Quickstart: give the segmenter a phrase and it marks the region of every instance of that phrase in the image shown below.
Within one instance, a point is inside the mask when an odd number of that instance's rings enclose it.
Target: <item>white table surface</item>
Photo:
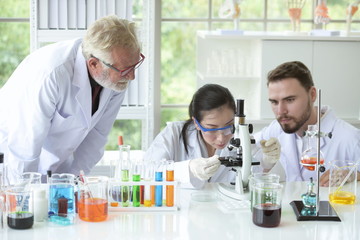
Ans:
[[[297,221],[294,213],[289,203],[294,200],[299,200],[302,193],[306,192],[306,183],[298,182],[285,184],[282,206],[282,214],[280,226],[273,228],[262,228],[253,224],[250,209],[232,209],[223,207],[233,204],[232,200],[218,196],[217,184],[208,185],[204,190],[183,189],[179,188],[177,204],[180,210],[167,212],[118,212],[110,211],[108,219],[104,222],[92,223],[76,219],[75,224],[70,226],[51,226],[47,223],[35,223],[31,229],[23,230],[17,230],[11,229],[6,226],[0,230],[0,240],[18,240],[22,239],[31,240],[52,239],[50,240],[89,239],[100,240],[111,239],[222,239],[258,240],[262,239],[291,240],[323,239],[330,240],[335,239],[360,240],[360,210],[359,203],[352,205],[337,205],[335,208],[342,222],[322,221]],[[212,202],[200,202],[192,200],[191,194],[198,192],[214,194],[219,197]],[[321,188],[321,200],[327,200],[327,188]]]

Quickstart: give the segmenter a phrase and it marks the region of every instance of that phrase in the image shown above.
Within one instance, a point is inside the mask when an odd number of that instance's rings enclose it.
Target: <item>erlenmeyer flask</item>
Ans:
[[[305,168],[313,172],[316,168],[318,151],[317,150],[317,134],[318,130],[316,125],[309,125],[307,130],[306,133],[305,138],[307,138],[306,145],[307,143],[306,149],[302,154],[300,161],[300,162],[304,167]],[[320,150],[320,165],[324,164],[324,158],[322,153]]]

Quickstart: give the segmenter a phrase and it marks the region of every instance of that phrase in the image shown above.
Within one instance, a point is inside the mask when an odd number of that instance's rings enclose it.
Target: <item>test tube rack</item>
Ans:
[[[137,182],[133,181],[122,181],[115,179],[110,179],[108,187],[108,206],[109,212],[168,212],[175,211],[179,210],[179,206],[177,206],[178,193],[177,189],[178,183],[177,181],[161,181],[163,182],[155,181],[148,181],[142,180]],[[162,186],[162,206],[157,206],[153,204],[150,206],[145,206],[142,204],[138,207],[133,206],[131,200],[127,206],[123,206],[121,199],[115,199],[114,194],[118,197],[121,192],[121,188],[125,186],[130,187],[129,191],[130,191],[130,201],[132,195],[132,187],[135,186],[150,186]],[[173,206],[167,206],[166,204],[166,186],[174,186]]]
[[[321,133],[320,129],[321,109],[321,89],[318,89],[318,100],[317,123],[318,127],[317,129],[318,133],[317,134],[317,162],[315,165],[317,173],[317,179],[315,187],[316,189],[316,196],[317,202],[316,207],[316,211],[314,214],[306,215],[302,214],[302,211],[305,207],[302,201],[292,201],[290,204],[292,207],[298,221],[341,221],[336,212],[328,201],[320,201],[319,181],[320,177],[320,141]]]

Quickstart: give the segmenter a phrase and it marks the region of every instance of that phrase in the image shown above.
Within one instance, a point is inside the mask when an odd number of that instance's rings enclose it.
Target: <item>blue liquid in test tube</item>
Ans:
[[[162,198],[163,192],[163,186],[161,185],[156,185],[155,190],[155,206],[162,206],[163,200],[163,196]],[[163,180],[163,172],[160,172],[156,171],[155,174],[155,181],[160,182],[164,181]]]

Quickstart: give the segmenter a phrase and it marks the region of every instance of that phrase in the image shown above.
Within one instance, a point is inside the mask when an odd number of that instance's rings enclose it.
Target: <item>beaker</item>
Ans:
[[[58,223],[61,225],[69,225],[73,223],[75,211],[75,201],[74,190],[75,176],[72,174],[52,174],[51,178],[49,178],[49,212],[50,222]]]
[[[27,185],[25,184],[29,184],[31,186],[31,190],[32,189],[40,188],[41,184],[41,174],[36,172],[25,172],[21,174],[20,179],[20,184]]]
[[[35,222],[43,221],[47,220],[48,214],[48,207],[47,202],[48,202],[46,194],[46,189],[44,185],[41,185],[41,179],[42,175],[40,173],[34,172],[25,172],[21,174],[20,179],[20,185],[29,188],[29,190],[33,191],[32,200],[33,205],[32,210],[33,208],[34,218]]]
[[[257,183],[252,186],[253,188],[253,195],[252,204],[253,208],[252,213],[253,223],[258,226],[265,227],[275,227],[280,224],[281,216],[282,187],[282,185],[278,183]]]
[[[259,172],[257,173],[253,173],[249,178],[249,183],[250,201],[250,208],[252,212],[252,201],[254,192],[253,191],[253,186],[257,183],[279,183],[280,177],[280,176],[276,174]]]
[[[10,187],[5,191],[6,201],[5,199],[6,209],[7,223],[10,228],[17,229],[27,229],[32,227],[34,222],[34,216],[32,206],[34,205],[31,203],[32,199],[32,192],[29,188],[21,187],[17,187]]]
[[[86,182],[79,182],[79,186],[78,199],[77,203],[78,209],[79,219],[90,222],[98,222],[106,220],[108,215],[108,200],[107,196],[108,192],[108,177],[102,176],[91,176],[86,178]]]
[[[121,202],[121,191],[122,183],[120,179],[116,179],[112,178],[113,179],[109,179],[108,188],[109,188],[108,201],[112,207],[116,207],[120,206]]]
[[[354,204],[356,200],[357,178],[357,171],[358,163],[354,161],[350,160],[335,160],[330,163],[329,189],[329,201],[333,203],[342,204]]]

